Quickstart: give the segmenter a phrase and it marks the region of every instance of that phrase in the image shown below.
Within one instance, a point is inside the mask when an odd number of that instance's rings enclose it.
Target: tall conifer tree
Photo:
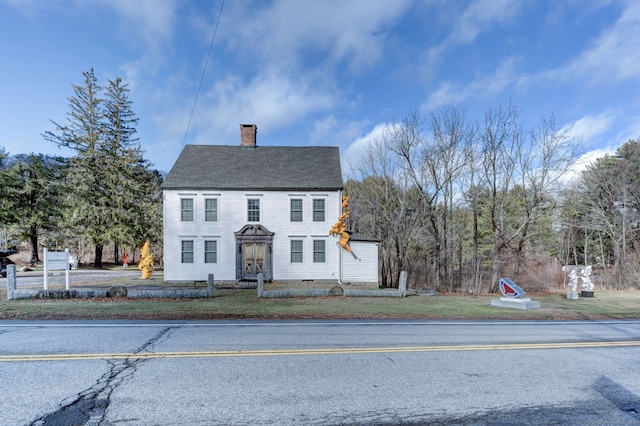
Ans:
[[[132,109],[132,103],[128,97],[128,88],[119,77],[110,82],[106,88],[100,87],[92,69],[84,73],[84,86],[73,85],[74,94],[69,100],[70,110],[67,114],[67,124],[63,125],[53,122],[56,128],[54,132],[44,132],[44,138],[62,147],[70,148],[77,153],[70,161],[70,168],[67,180],[68,187],[65,205],[68,211],[65,215],[67,226],[77,234],[88,239],[95,247],[95,267],[102,267],[103,246],[112,241],[118,244],[136,245],[151,237],[144,234],[150,229],[157,228],[162,221],[158,220],[153,224],[141,224],[146,216],[141,210],[162,201],[158,196],[150,200],[148,194],[155,192],[149,189],[149,164],[143,157],[135,134],[138,121]],[[99,96],[106,92],[106,97]]]
[[[30,263],[34,264],[39,261],[39,236],[44,232],[53,231],[61,217],[59,198],[63,192],[61,187],[66,169],[66,160],[60,157],[49,157],[42,154],[31,154],[26,155],[22,154],[15,157],[16,163],[6,171],[7,182],[5,203],[14,212],[20,212],[13,215],[12,224],[19,235],[30,242]]]

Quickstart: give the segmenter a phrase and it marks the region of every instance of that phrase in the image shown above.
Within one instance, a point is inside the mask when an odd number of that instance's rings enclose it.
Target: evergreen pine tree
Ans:
[[[105,107],[106,150],[113,172],[111,186],[114,209],[117,215],[114,219],[111,236],[116,245],[141,246],[147,239],[155,240],[158,226],[161,221],[160,217],[151,214],[161,202],[158,185],[150,168],[150,163],[144,159],[138,140],[135,136],[138,119],[132,109],[132,103],[128,96],[129,89],[120,78],[110,81],[106,90]],[[150,214],[153,219],[149,221]]]
[[[49,157],[42,154],[16,155],[16,163],[7,170],[8,185],[6,202],[13,212],[20,212],[13,215],[13,224],[16,232],[23,238],[30,241],[30,263],[34,264],[39,261],[38,248],[41,233],[55,230],[57,223],[61,216],[59,199],[62,193],[62,185],[66,167],[66,160],[60,157]]]
[[[153,215],[150,223],[149,211],[160,211],[159,180],[151,178],[150,164],[144,159],[138,141],[135,137],[138,120],[133,111],[126,84],[118,77],[104,88],[99,85],[92,69],[82,74],[86,77],[83,86],[73,86],[74,94],[69,100],[70,111],[67,115],[67,124],[63,126],[53,122],[56,128],[55,132],[44,132],[44,138],[60,146],[73,149],[77,154],[70,159],[70,166],[67,178],[67,189],[65,223],[75,234],[87,238],[95,247],[94,267],[102,267],[103,247],[109,242],[120,244],[136,246],[148,239],[155,240],[161,223],[160,215]],[[99,97],[103,91],[107,93],[104,98]]]

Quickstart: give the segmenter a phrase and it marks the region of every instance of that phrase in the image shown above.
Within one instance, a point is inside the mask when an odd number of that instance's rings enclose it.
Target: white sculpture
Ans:
[[[583,291],[588,291],[592,292],[594,290],[594,286],[592,282],[591,281],[590,276],[592,272],[592,266],[588,265],[590,266],[587,266],[581,270],[582,288]]]
[[[570,287],[572,292],[576,292],[578,282],[578,278],[577,273],[575,269],[572,269],[569,274],[569,285]]]

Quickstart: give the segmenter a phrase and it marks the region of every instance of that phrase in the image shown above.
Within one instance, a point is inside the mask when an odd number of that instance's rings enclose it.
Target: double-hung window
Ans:
[[[182,240],[181,243],[181,263],[186,264],[194,263],[194,240]]]
[[[325,240],[313,240],[313,259],[314,263],[326,263],[326,244]]]
[[[290,222],[303,222],[303,199],[290,199]]]
[[[247,214],[248,212],[247,218],[248,222],[260,222],[260,199],[247,199]]]
[[[206,198],[205,201],[205,222],[218,222],[218,200],[215,198]]]
[[[313,199],[313,221],[316,222],[324,222],[325,220],[325,200],[323,199]]]
[[[183,198],[180,200],[181,210],[181,221],[186,222],[190,222],[194,221],[194,202],[193,198]]]
[[[204,263],[217,263],[217,241],[213,240],[205,240],[204,244],[204,254],[205,256]]]
[[[302,263],[303,261],[303,241],[301,240],[291,240],[291,263]]]

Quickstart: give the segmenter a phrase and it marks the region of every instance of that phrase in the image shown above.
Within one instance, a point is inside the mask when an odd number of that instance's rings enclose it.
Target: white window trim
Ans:
[[[305,206],[304,199],[300,197],[295,197],[291,196],[289,200],[289,222],[292,223],[304,223],[305,214],[304,210]],[[291,216],[293,211],[291,207],[291,204],[293,200],[297,200],[301,201],[301,210],[300,208],[301,220],[299,221],[295,221],[291,220]]]
[[[180,208],[179,210],[180,214],[180,222],[195,222],[196,220],[196,199],[195,197],[187,196],[182,196],[179,198],[180,202],[179,201]],[[183,208],[182,204],[183,200],[191,200],[192,204],[191,213],[192,219],[190,220],[184,220],[183,217],[183,212],[187,211],[188,210],[183,210]]]
[[[180,252],[181,256],[180,260],[180,264],[185,265],[193,265],[197,263],[196,260],[196,241],[195,236],[193,239],[187,238],[181,238],[180,243],[180,248],[181,248]],[[192,254],[192,262],[183,262],[184,258],[183,257],[186,252],[182,249],[184,249],[183,243],[186,242],[191,242],[193,251],[191,252]]]
[[[245,207],[246,205],[246,218],[248,223],[260,223],[263,215],[263,210],[262,212],[263,207],[262,205],[261,198],[251,197],[247,197]],[[258,219],[254,220],[250,218],[250,212],[255,212],[255,210],[249,210],[249,201],[251,200],[257,200],[258,202],[258,207],[257,211],[258,215]]]
[[[323,223],[327,221],[327,198],[319,197],[315,197],[312,199],[311,208],[311,221],[317,223]],[[324,202],[323,215],[324,216],[323,220],[315,220],[315,201],[317,200],[321,200]]]
[[[314,239],[312,243],[312,259],[314,264],[320,264],[327,263],[327,244],[325,239]],[[317,241],[322,241],[325,243],[324,246],[324,252],[323,250],[324,256],[324,260],[322,261],[316,261],[316,257],[315,242]]]
[[[220,206],[219,197],[217,197],[212,195],[206,196],[205,194],[204,201],[204,209],[203,213],[205,223],[218,223],[220,220]],[[216,214],[216,220],[207,220],[207,200],[216,200],[216,208],[215,210]]]
[[[289,263],[292,264],[304,264],[305,258],[304,251],[305,253],[305,243],[303,238],[292,238],[290,239],[289,248]],[[293,253],[292,249],[292,245],[291,247],[293,241],[300,241],[301,245],[300,251],[301,257],[301,258],[300,262],[293,262],[291,258]]]
[[[220,245],[218,240],[211,237],[211,238],[207,237],[203,237],[203,263],[206,264],[218,264],[219,256],[219,247]],[[206,262],[206,256],[208,252],[206,250],[206,243],[209,242],[215,242],[216,244],[216,248],[215,252],[216,256],[215,258],[215,262]]]

